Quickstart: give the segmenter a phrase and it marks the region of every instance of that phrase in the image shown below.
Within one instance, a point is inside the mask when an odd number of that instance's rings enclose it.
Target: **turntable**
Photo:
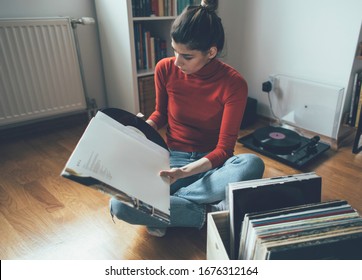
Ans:
[[[248,148],[291,166],[297,168],[301,168],[316,159],[321,154],[329,149],[331,145],[321,142],[319,136],[315,136],[309,139],[292,130],[281,127],[268,126],[257,129],[252,133],[246,136],[239,138],[238,141]]]

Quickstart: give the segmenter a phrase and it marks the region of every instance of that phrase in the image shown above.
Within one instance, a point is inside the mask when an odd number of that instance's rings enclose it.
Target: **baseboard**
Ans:
[[[7,141],[20,138],[26,136],[34,135],[42,133],[52,132],[66,127],[70,127],[83,124],[86,125],[89,121],[87,112],[78,112],[78,113],[45,119],[29,122],[16,124],[11,126],[0,127],[0,141]]]

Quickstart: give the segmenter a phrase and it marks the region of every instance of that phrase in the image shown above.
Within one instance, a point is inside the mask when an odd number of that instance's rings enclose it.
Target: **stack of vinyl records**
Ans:
[[[267,259],[309,259],[362,259],[362,218],[345,200],[334,200],[336,201],[314,203],[285,208],[269,211],[246,214],[243,221],[239,251],[239,259],[252,259],[256,260]]]

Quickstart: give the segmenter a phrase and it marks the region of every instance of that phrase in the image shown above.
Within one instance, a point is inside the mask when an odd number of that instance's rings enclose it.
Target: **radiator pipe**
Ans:
[[[95,24],[95,20],[93,18],[87,17],[81,17],[83,18],[76,19],[72,19],[70,20],[74,35],[76,50],[79,64],[82,83],[85,96],[87,109],[88,117],[89,120],[96,115],[97,107],[96,100],[93,98],[89,97],[85,81],[84,70],[84,69],[82,61],[80,48],[78,36],[77,31],[77,27],[79,24],[84,25],[88,25]]]

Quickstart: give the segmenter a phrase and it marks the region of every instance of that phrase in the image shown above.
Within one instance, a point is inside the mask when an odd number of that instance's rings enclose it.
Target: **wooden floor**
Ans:
[[[0,148],[0,259],[150,259],[171,259],[175,260],[190,259],[206,259],[206,229],[170,229],[164,238],[156,238],[148,235],[144,227],[131,225],[117,220],[113,222],[109,214],[108,207],[109,196],[82,186],[60,177],[60,172],[83,131],[85,125],[73,125],[56,131],[38,132],[34,135],[21,136],[1,141]],[[350,146],[340,148],[337,152],[330,150],[305,170],[297,170],[263,156],[266,166],[264,177],[269,177],[313,171],[322,177],[322,200],[345,199],[362,214],[362,154],[352,155]],[[236,153],[253,152],[236,143]],[[257,125],[240,132],[240,136],[250,133]]]

